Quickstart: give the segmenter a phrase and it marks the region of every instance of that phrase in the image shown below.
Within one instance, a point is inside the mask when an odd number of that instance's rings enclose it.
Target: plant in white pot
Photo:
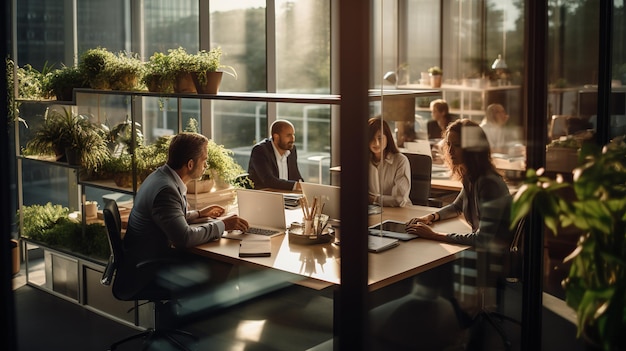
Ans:
[[[251,185],[251,181],[248,177],[239,178],[245,171],[235,160],[233,157],[234,152],[220,144],[217,144],[213,139],[209,139],[207,146],[207,151],[208,155],[207,162],[208,166],[202,177],[199,181],[192,181],[187,184],[189,193],[207,191],[211,191],[214,185],[216,189],[221,189],[226,188],[232,185],[241,186]],[[198,132],[198,121],[194,118],[190,118],[185,129],[186,132]],[[201,181],[209,184],[201,185],[202,189],[196,188]]]
[[[428,69],[428,70],[431,80],[431,87],[437,88],[441,87],[443,71],[442,70],[439,66],[433,66]]]
[[[575,250],[564,260],[571,261],[569,276],[563,281],[567,304],[576,311],[578,319],[578,336],[586,338],[589,343],[605,350],[626,350],[626,161],[626,144],[621,136],[602,148],[590,143],[584,143],[580,150],[580,165],[573,170],[573,183],[566,182],[560,174],[554,179],[542,176],[543,170],[528,170],[525,184],[518,191],[514,199],[512,211],[514,225],[534,208],[542,215],[546,227],[556,235],[560,228],[571,226],[578,228],[582,234]]]

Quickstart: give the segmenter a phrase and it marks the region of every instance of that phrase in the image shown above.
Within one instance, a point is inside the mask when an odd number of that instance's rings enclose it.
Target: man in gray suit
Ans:
[[[196,133],[180,133],[172,138],[169,148],[167,163],[156,170],[145,179],[137,193],[128,221],[127,230],[123,240],[127,264],[134,266],[141,262],[161,260],[180,256],[176,249],[190,248],[211,241],[220,239],[224,230],[247,230],[248,224],[246,220],[235,215],[219,220],[215,218],[223,215],[225,210],[220,206],[212,205],[200,210],[188,211],[186,198],[187,182],[201,177],[207,166],[207,147],[208,139],[203,135]],[[137,273],[133,283],[139,289],[150,283],[159,267],[155,267],[152,271]],[[207,219],[205,223],[198,226],[190,226],[189,223],[203,218]]]

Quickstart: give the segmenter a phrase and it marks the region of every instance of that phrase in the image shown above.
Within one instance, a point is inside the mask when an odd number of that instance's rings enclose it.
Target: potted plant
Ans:
[[[45,78],[47,74],[51,73],[51,67],[45,64],[41,72],[32,67],[30,64],[26,64],[21,67],[16,67],[14,62],[10,59],[6,59],[7,75],[7,81],[9,93],[13,93],[13,74],[15,70],[18,87],[17,98],[25,100],[36,100],[47,99],[50,95],[45,91],[44,86]]]
[[[208,155],[207,162],[208,166],[202,177],[199,181],[193,181],[187,184],[189,193],[200,193],[204,191],[210,191],[214,185],[219,189],[228,187],[231,185],[246,187],[244,186],[253,184],[248,177],[238,178],[246,171],[236,162],[232,156],[234,154],[232,150],[226,149],[223,145],[217,144],[214,140],[210,139],[207,145],[207,151]],[[190,118],[184,130],[188,132],[198,133],[198,121],[194,118]],[[205,183],[199,185],[199,182]]]
[[[195,55],[188,53],[184,48],[180,47],[179,48],[167,50],[170,63],[170,67],[174,80],[174,84],[173,88],[175,93],[198,93],[191,74],[197,70],[197,59]]]
[[[143,81],[149,92],[156,92],[169,93],[173,92],[173,84],[174,78],[172,70],[170,66],[170,56],[160,52],[156,52],[150,57],[149,61],[144,64],[144,70]]]
[[[441,86],[443,70],[438,66],[433,66],[428,69],[428,70],[431,80],[431,87],[436,88],[442,87]]]
[[[547,228],[555,234],[562,228],[573,226],[582,233],[576,248],[565,260],[572,263],[568,276],[563,282],[566,295],[566,303],[578,313],[578,337],[583,336],[593,344],[605,350],[626,350],[624,334],[626,330],[626,144],[621,136],[601,149],[593,143],[584,143],[579,151],[581,163],[573,172],[573,182],[567,182],[559,175],[556,180],[543,176],[542,171],[528,170],[525,183],[515,195],[512,210],[512,227],[534,208],[543,215],[543,220]]]
[[[236,79],[237,77],[236,70],[231,66],[222,65],[220,62],[222,54],[222,48],[218,47],[210,50],[211,51],[201,50],[195,55],[196,61],[196,66],[192,76],[198,93],[207,94],[216,94],[219,90],[219,86],[222,79],[223,73],[227,73]],[[224,69],[228,69],[230,71],[225,71]]]
[[[123,153],[132,153],[133,149],[137,148],[143,144],[144,138],[141,128],[141,124],[136,121],[133,129],[132,122],[129,116],[127,115],[124,121],[116,124],[113,128],[108,128],[107,137],[110,143],[111,152],[114,156],[118,156]],[[133,131],[134,131],[135,144],[132,143]]]
[[[108,70],[114,63],[117,59],[116,55],[105,48],[99,47],[98,48],[88,49],[81,55],[78,66],[81,71],[83,71],[86,76],[89,86],[94,89],[111,89],[110,80],[110,73]]]
[[[45,95],[51,96],[55,96],[58,101],[73,101],[73,88],[81,88],[88,87],[87,77],[80,68],[72,66],[63,66],[62,68],[54,70],[44,77],[42,89],[43,89]]]
[[[108,64],[105,70],[109,78],[109,85],[112,90],[131,91],[137,89],[143,75],[144,65],[137,55],[135,54],[123,52],[119,52]]]
[[[167,161],[169,142],[172,136],[160,136],[152,145],[139,145],[134,149],[135,155],[134,160],[132,155],[126,147],[121,153],[117,153],[108,158],[99,170],[93,174],[93,179],[113,179],[117,186],[128,188],[132,188],[133,184],[133,173],[134,171],[138,185],[151,173]],[[136,164],[133,170],[133,160]]]
[[[109,156],[109,152],[104,137],[104,133],[98,125],[92,123],[84,116],[72,113],[71,109],[64,109],[63,113],[56,110],[53,110],[48,113],[42,125],[37,129],[32,138],[28,141],[24,150],[24,155],[49,155],[54,154],[57,161],[67,161],[67,150],[76,150],[80,162],[87,172],[95,170],[103,164]]]

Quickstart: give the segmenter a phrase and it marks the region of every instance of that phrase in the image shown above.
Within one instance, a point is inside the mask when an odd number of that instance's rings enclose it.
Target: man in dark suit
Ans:
[[[254,146],[252,150],[248,168],[249,177],[253,181],[255,189],[268,188],[287,190],[300,190],[300,186],[299,182],[303,179],[299,171],[297,164],[297,155],[295,145],[295,129],[291,122],[284,120],[276,120],[271,126],[271,137],[265,139]]]
[[[145,179],[135,197],[133,207],[129,216],[127,230],[123,240],[127,264],[134,268],[140,262],[161,260],[168,258],[180,258],[179,252],[173,249],[190,248],[220,238],[224,230],[247,230],[249,223],[236,215],[220,220],[214,218],[224,215],[225,210],[221,206],[211,205],[199,210],[189,211],[187,207],[186,194],[187,189],[186,184],[191,180],[200,178],[207,166],[207,146],[208,140],[205,136],[195,133],[180,133],[172,138],[169,148],[167,163],[156,170]],[[151,283],[160,267],[154,266],[145,271],[137,272],[132,282],[138,290]],[[204,220],[204,224],[190,227],[189,222]]]

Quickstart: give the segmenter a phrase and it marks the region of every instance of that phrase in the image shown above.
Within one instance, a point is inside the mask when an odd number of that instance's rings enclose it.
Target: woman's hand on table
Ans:
[[[434,231],[429,225],[423,222],[417,221],[411,224],[407,223],[406,232],[410,234],[414,234],[419,236],[421,238],[438,240],[441,236],[445,234]],[[415,218],[412,220],[416,220],[419,218]]]
[[[429,214],[419,217],[417,217],[413,218],[406,223],[408,228],[409,225],[413,225],[418,223],[422,223],[427,225],[431,225],[434,221],[434,217],[435,218],[433,214]]]

